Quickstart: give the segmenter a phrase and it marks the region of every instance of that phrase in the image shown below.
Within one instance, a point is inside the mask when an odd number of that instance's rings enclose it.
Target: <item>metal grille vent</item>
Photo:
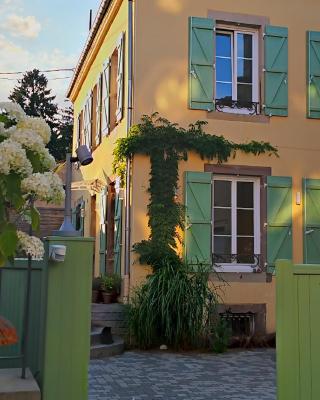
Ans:
[[[230,328],[232,336],[250,336],[254,335],[255,331],[255,314],[251,312],[245,313],[238,313],[226,312],[220,314],[220,318],[224,319],[228,324]]]

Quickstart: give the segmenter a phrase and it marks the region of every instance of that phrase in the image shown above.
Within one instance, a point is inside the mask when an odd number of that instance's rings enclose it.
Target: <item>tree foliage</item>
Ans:
[[[73,124],[71,114],[71,107],[59,112],[58,104],[55,102],[56,96],[52,94],[52,90],[48,88],[48,80],[45,75],[35,69],[25,73],[13,90],[9,97],[10,100],[20,105],[28,116],[39,117],[43,118],[49,125],[52,133],[50,141],[48,145],[50,152],[58,161],[65,160],[65,155],[71,148]]]

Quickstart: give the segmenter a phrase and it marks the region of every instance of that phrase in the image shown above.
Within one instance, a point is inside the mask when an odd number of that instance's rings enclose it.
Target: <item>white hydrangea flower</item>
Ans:
[[[30,130],[26,130],[19,128],[21,129],[15,129],[10,135],[10,139],[15,141],[19,143],[25,148],[29,149],[35,152],[39,153],[43,152],[44,146],[43,140],[42,139],[39,135],[34,132]]]
[[[42,259],[44,255],[44,247],[42,241],[38,238],[34,236],[30,236],[27,234],[23,232],[18,230],[17,233],[19,243],[18,244],[18,248],[23,251],[28,255],[29,255],[34,259]]]
[[[30,175],[32,172],[32,166],[30,161],[28,160],[25,149],[18,143],[10,139],[7,139],[0,143],[0,173],[7,175],[12,171],[18,173],[19,175],[26,176]]]
[[[10,134],[10,139],[11,139],[19,143],[26,149],[28,149],[35,153],[39,154],[40,159],[41,163],[45,170],[52,170],[56,167],[56,163],[54,158],[49,152],[49,151],[45,146],[41,137],[36,133],[32,131],[19,128],[14,131],[14,132]]]
[[[3,122],[0,122],[0,136],[8,137],[8,134],[5,128],[5,126]]]
[[[28,116],[22,120],[18,121],[17,125],[17,129],[30,130],[34,132],[40,136],[45,144],[47,144],[50,140],[51,135],[51,131],[49,126],[43,118],[37,117],[30,117]]]
[[[61,204],[63,200],[65,195],[62,182],[59,176],[51,172],[46,172],[42,174],[40,173],[35,173],[28,177],[22,180],[21,185],[21,189],[23,193],[28,194],[34,194],[37,198],[37,199],[45,201],[49,203],[57,204]]]
[[[0,102],[0,110],[3,110],[3,108],[6,112],[12,116],[14,116],[17,121],[18,122],[22,121],[26,119],[26,115],[24,111],[20,105],[16,103],[12,102]]]
[[[41,162],[44,168],[49,171],[53,170],[56,166],[56,162],[54,157],[50,154],[48,149],[46,148],[45,147],[41,153],[39,153],[40,155]]]

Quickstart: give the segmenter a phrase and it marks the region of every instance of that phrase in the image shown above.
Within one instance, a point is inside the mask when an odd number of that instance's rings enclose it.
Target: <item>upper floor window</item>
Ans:
[[[244,18],[239,13],[239,21],[234,13],[228,18],[225,13],[218,18],[211,18],[189,17],[189,107],[193,109],[254,115],[263,113],[268,116],[288,116],[288,28],[268,25],[261,25],[263,20],[254,18]],[[258,56],[264,53],[263,64]],[[263,67],[263,74],[260,73],[260,66]],[[260,87],[264,89],[260,94]]]
[[[258,32],[252,29],[239,29],[235,30],[218,25],[216,33],[216,80],[215,95],[217,107],[225,108],[225,111],[232,112],[250,113],[250,109],[253,103],[258,103],[259,99],[258,64]]]

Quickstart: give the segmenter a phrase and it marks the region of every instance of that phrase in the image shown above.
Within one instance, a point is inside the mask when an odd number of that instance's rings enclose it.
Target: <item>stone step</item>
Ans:
[[[94,320],[105,320],[116,321],[120,321],[125,319],[125,315],[121,313],[115,313],[97,312],[93,312],[91,313],[93,321]]]
[[[124,350],[124,340],[118,336],[114,336],[114,341],[113,343],[108,345],[102,344],[96,344],[92,346],[91,345],[90,354],[90,359],[97,359],[106,358],[111,356],[118,355],[122,354]]]
[[[0,400],[41,400],[41,395],[40,390],[29,369],[27,371],[26,375],[26,379],[21,379],[21,368],[17,369],[0,369]]]
[[[114,328],[125,328],[126,326],[126,322],[122,320],[110,321],[111,320],[99,319],[92,319],[92,324],[96,326],[105,327],[110,327],[112,332],[114,331]]]
[[[92,345],[103,344],[109,344],[113,343],[112,333],[111,332],[111,328],[109,327],[100,327],[96,326],[92,328],[90,335],[90,341],[92,347]],[[102,330],[106,329],[106,331]]]
[[[91,307],[91,311],[94,312],[98,311],[99,312],[118,312],[125,313],[125,305],[118,303],[105,304],[101,303],[92,303]]]

